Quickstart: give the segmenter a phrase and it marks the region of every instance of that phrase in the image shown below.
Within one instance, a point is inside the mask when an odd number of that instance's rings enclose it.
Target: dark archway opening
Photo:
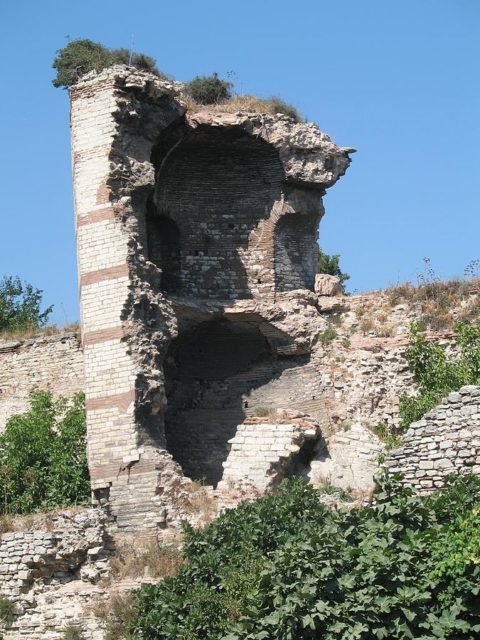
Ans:
[[[223,476],[223,463],[227,457],[229,449],[228,441],[235,435],[237,427],[251,409],[248,405],[249,394],[253,389],[266,388],[288,368],[300,363],[291,359],[278,359],[272,352],[269,342],[256,323],[217,319],[201,323],[183,333],[171,343],[164,364],[168,407],[165,418],[165,431],[168,450],[181,466],[186,476],[216,486]],[[267,390],[266,401],[274,407],[276,402],[281,406],[284,396],[268,396]]]
[[[319,218],[317,214],[295,214],[291,213],[283,216],[279,219],[275,231],[275,275],[277,291],[289,291],[297,289],[304,289],[313,290],[315,280],[317,252],[316,247],[316,237]]]
[[[306,440],[301,446],[298,452],[293,455],[288,462],[283,472],[279,475],[279,480],[295,477],[301,477],[308,481],[311,470],[311,463],[317,456],[320,442],[318,438]]]
[[[180,234],[178,227],[174,221],[165,216],[157,216],[150,215],[147,219],[148,254],[149,260],[159,267],[162,273],[161,280],[161,287],[165,292],[172,293],[177,293],[180,289],[180,271],[181,267]]]

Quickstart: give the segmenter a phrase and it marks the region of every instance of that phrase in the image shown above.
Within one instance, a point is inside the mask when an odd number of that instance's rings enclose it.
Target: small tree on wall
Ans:
[[[0,282],[0,331],[18,330],[22,331],[36,329],[45,326],[45,325],[54,306],[49,306],[45,310],[41,310],[43,290],[35,289],[30,283],[22,282],[19,277],[5,276]]]
[[[338,276],[342,285],[350,278],[349,274],[342,272],[340,265],[340,258],[339,254],[330,255],[322,251],[320,247],[318,247],[317,269],[317,273],[320,273]]]

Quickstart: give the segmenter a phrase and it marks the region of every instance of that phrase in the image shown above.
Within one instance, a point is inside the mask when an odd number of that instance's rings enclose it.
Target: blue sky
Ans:
[[[67,93],[51,85],[54,52],[72,38],[90,38],[112,47],[129,47],[133,33],[135,48],[157,58],[158,67],[182,81],[199,74],[236,72],[236,91],[281,96],[332,136],[337,143],[359,149],[346,175],[325,197],[326,215],[320,226],[321,245],[328,253],[339,253],[344,270],[351,274],[350,291],[369,290],[416,278],[426,255],[441,277],[461,276],[468,262],[480,257],[479,175],[480,131],[480,2],[476,0],[271,0],[246,0],[234,3],[218,0],[172,2],[144,0],[140,3],[122,0],[84,0],[80,3],[48,0],[4,0],[0,6],[2,99],[0,103],[1,181],[0,274],[17,274],[43,290],[45,301],[55,305],[54,319],[60,324],[78,319]]]

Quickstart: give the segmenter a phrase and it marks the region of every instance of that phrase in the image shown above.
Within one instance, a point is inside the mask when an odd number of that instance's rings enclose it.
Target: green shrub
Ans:
[[[480,321],[474,324],[458,323],[456,342],[459,352],[458,357],[449,357],[444,346],[427,341],[418,323],[412,323],[410,330],[410,341],[405,355],[419,390],[417,396],[408,396],[404,395],[400,396],[399,410],[402,426],[405,430],[413,422],[420,419],[423,415],[434,407],[447,393],[460,389],[463,385],[480,383]]]
[[[230,98],[231,94],[232,83],[221,79],[216,72],[209,76],[198,76],[186,84],[186,90],[188,95],[197,103],[205,105],[215,104]]]
[[[335,339],[338,335],[335,329],[331,326],[328,327],[328,328],[321,333],[320,332],[319,338],[320,342],[324,345],[326,345]]]
[[[62,640],[83,640],[84,636],[81,626],[74,624],[70,624],[63,628]]]
[[[31,397],[31,409],[24,414],[13,416],[8,420],[5,431],[0,436],[0,495],[3,513],[27,514],[35,511],[88,503],[90,495],[90,487],[86,454],[86,435],[84,401],[83,394],[78,393],[71,399],[61,398],[55,401],[48,392],[34,392]]]
[[[82,76],[91,71],[99,71],[115,64],[129,64],[140,69],[153,73],[166,80],[167,76],[158,70],[154,59],[142,53],[133,52],[131,59],[129,50],[120,48],[111,50],[100,44],[87,39],[78,39],[70,42],[63,48],[58,50],[52,66],[58,73],[52,82],[54,86],[67,88],[78,82]]]
[[[287,116],[291,118],[296,122],[302,122],[303,119],[296,107],[292,105],[287,103],[283,100],[277,96],[273,96],[268,99],[269,103],[270,102],[273,113],[279,113]]]
[[[401,438],[387,423],[383,422],[384,423],[378,423],[370,428],[372,432],[378,436],[379,438],[385,445],[386,450],[389,450],[395,448],[401,444]]]
[[[374,506],[343,510],[330,510],[321,504],[316,490],[298,480],[284,484],[278,493],[224,512],[214,523],[202,530],[185,527],[185,563],[176,577],[167,578],[158,585],[144,585],[136,594],[136,616],[128,625],[126,637],[140,637],[144,640],[303,640],[310,639],[335,640],[474,639],[480,632],[480,567],[478,560],[480,477],[463,477],[450,484],[444,492],[418,498],[393,479],[381,481]]]
[[[42,297],[42,291],[38,289],[34,289],[29,283],[23,283],[18,277],[6,276],[0,282],[0,331],[11,331],[36,329],[42,327],[46,324],[53,307],[49,306],[46,310],[41,311]]]

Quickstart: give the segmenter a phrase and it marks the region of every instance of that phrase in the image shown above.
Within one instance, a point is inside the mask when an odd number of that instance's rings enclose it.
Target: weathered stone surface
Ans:
[[[317,274],[315,277],[315,285],[314,289],[317,294],[321,296],[337,296],[343,294],[343,288],[339,277],[326,274]]]
[[[14,602],[16,614],[12,623],[6,627],[0,622],[0,629],[5,640],[57,640],[62,637],[62,630],[69,624],[78,624],[85,640],[102,640],[104,635],[100,623],[87,608],[106,590],[97,583],[109,573],[109,558],[113,549],[106,527],[106,516],[101,510],[82,509],[54,513],[43,516],[32,517],[33,523],[32,528],[2,533],[0,541],[0,595]]]

